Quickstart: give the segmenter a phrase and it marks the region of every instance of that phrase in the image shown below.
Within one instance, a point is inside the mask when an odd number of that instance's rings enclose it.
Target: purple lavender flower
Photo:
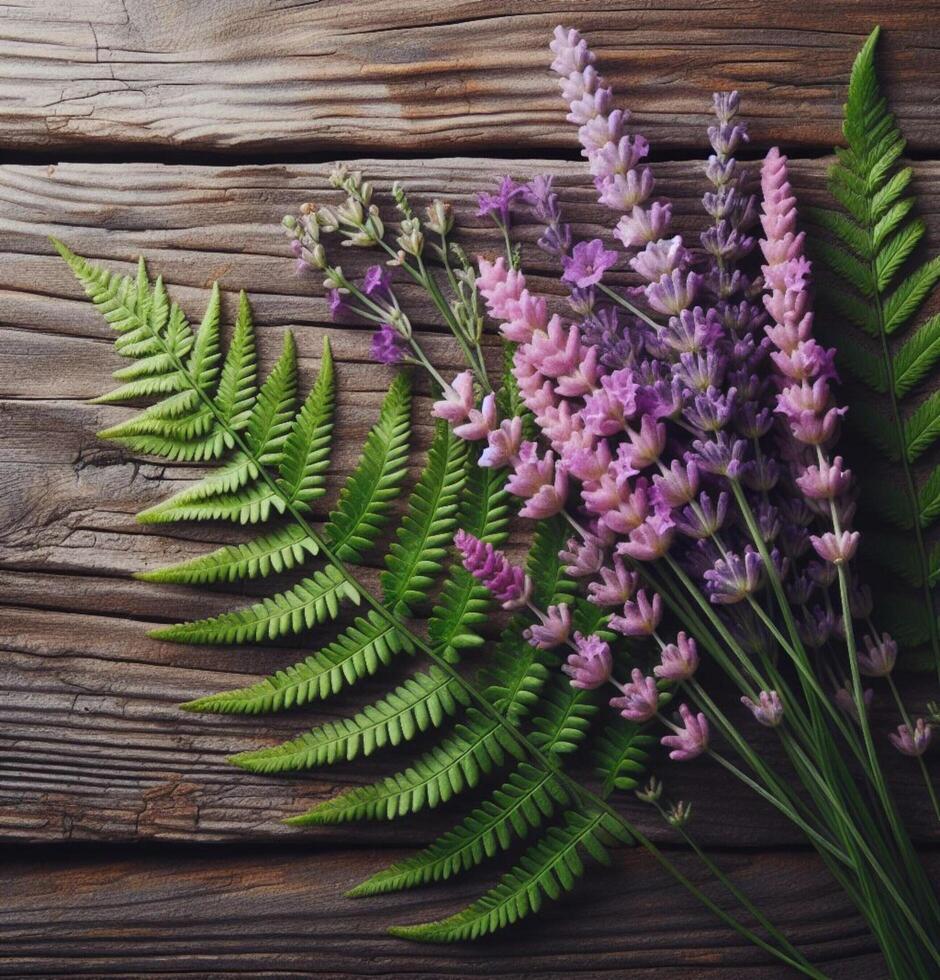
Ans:
[[[391,273],[384,267],[377,264],[368,268],[364,276],[362,289],[365,295],[378,298],[389,298],[391,286]]]
[[[639,590],[636,594],[635,599],[625,602],[622,616],[615,615],[611,616],[608,624],[610,628],[626,636],[635,637],[642,637],[652,635],[660,623],[662,615],[662,599],[656,592],[651,596],[644,590]]]
[[[581,540],[574,538],[568,540],[565,550],[559,553],[559,558],[566,563],[564,569],[565,573],[573,578],[583,578],[597,574],[603,566],[605,554],[603,547],[598,539],[593,537],[586,540]]]
[[[378,331],[373,334],[370,352],[372,357],[376,362],[389,365],[402,362],[406,355],[406,346],[404,338],[388,323],[383,323]]]
[[[922,718],[918,718],[914,725],[913,732],[907,724],[898,725],[897,734],[890,733],[888,737],[896,749],[904,755],[915,757],[923,755],[928,748],[932,740],[932,727]]]
[[[776,727],[782,722],[784,713],[782,702],[777,692],[773,690],[769,691],[763,690],[759,692],[757,704],[747,696],[740,697],[741,702],[752,714],[759,723],[767,727]]]
[[[629,571],[619,557],[615,556],[612,563],[612,567],[602,567],[599,572],[601,581],[590,582],[588,586],[588,600],[597,605],[611,607],[621,606],[629,600],[635,593],[638,581],[638,575],[634,572]]]
[[[654,667],[654,674],[661,679],[676,682],[681,682],[687,680],[693,676],[699,666],[699,657],[695,641],[684,632],[680,631],[674,644],[668,644],[661,649],[660,664]]]
[[[897,656],[897,645],[888,633],[883,633],[879,640],[867,634],[864,639],[865,651],[859,650],[857,658],[861,672],[867,676],[878,677],[888,676],[894,668]]]
[[[574,247],[570,256],[566,255],[562,258],[563,280],[583,289],[600,282],[605,272],[617,262],[618,257],[616,252],[604,249],[601,239],[595,239],[589,242],[578,242]]]
[[[487,542],[482,541],[464,530],[459,530],[454,537],[454,542],[462,557],[463,564],[467,571],[485,586],[502,605],[504,609],[516,609],[526,605],[532,593],[532,582],[523,570],[512,565],[503,554]]]
[[[728,553],[726,558],[717,558],[712,569],[705,571],[704,578],[711,603],[729,605],[739,602],[755,592],[762,583],[763,564],[760,555],[748,545],[743,554]]]
[[[571,679],[571,686],[580,689],[593,689],[601,686],[609,680],[612,667],[612,657],[609,645],[595,635],[583,636],[579,631],[574,636],[575,653],[571,654],[562,669]]]
[[[331,316],[334,321],[338,321],[349,312],[349,306],[345,295],[338,288],[330,288],[327,295]]]
[[[701,755],[708,748],[709,734],[709,727],[708,722],[704,714],[694,714],[685,703],[679,706],[679,711],[684,727],[677,730],[674,734],[661,737],[661,743],[664,747],[672,749],[669,754],[674,761],[689,761]]]
[[[567,642],[570,633],[572,618],[569,606],[564,603],[549,606],[545,613],[540,615],[540,622],[529,627],[523,633],[525,639],[533,646],[539,649],[548,650]]]
[[[572,242],[572,235],[570,226],[562,220],[562,214],[558,196],[552,186],[553,178],[549,175],[538,175],[523,187],[523,198],[532,209],[534,216],[546,226],[537,243],[547,254],[560,257],[569,254]]]
[[[622,717],[632,722],[643,723],[654,717],[658,709],[658,703],[659,695],[655,680],[651,677],[645,677],[639,669],[634,668],[631,674],[631,681],[622,687],[622,696],[611,698],[610,705],[620,711]]]
[[[502,178],[496,194],[485,192],[478,193],[478,201],[479,209],[476,215],[483,217],[490,215],[497,217],[503,225],[507,225],[509,221],[510,211],[513,200],[523,194],[524,188],[515,182],[507,175]]]
[[[817,554],[825,561],[835,564],[841,564],[851,560],[856,551],[860,537],[858,532],[843,531],[839,534],[828,532],[820,536],[810,535],[810,541]]]

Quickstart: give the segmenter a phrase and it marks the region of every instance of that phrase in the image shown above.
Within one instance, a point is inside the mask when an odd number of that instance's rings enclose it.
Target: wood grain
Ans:
[[[924,152],[940,148],[940,122],[935,111],[935,66],[938,44],[936,5],[930,0],[838,0],[820,5],[791,0],[675,0],[665,5],[616,0],[566,3],[424,0],[290,2],[203,0],[37,0],[0,8],[0,140],[5,147],[57,159],[59,153],[256,155],[270,159],[312,152],[435,152],[559,150],[573,155],[576,143],[549,73],[548,41],[558,21],[578,27],[589,38],[623,103],[633,111],[635,125],[660,147],[702,147],[713,89],[740,89],[758,147],[777,141],[794,147],[830,148],[840,137],[840,109],[852,59],[869,31],[879,22],[885,29],[881,60],[892,101],[912,146]]]
[[[532,978],[536,980],[587,978],[783,980],[795,975],[727,929],[640,851],[617,851],[612,869],[593,865],[574,896],[545,906],[540,916],[477,944],[422,946],[386,937],[389,925],[425,921],[461,908],[495,880],[493,868],[448,886],[446,898],[430,889],[355,901],[341,897],[346,889],[405,851],[266,849],[251,855],[218,847],[210,854],[166,849],[129,856],[73,851],[66,865],[56,861],[57,851],[42,849],[49,862],[40,876],[28,854],[4,854],[0,878],[4,914],[0,919],[0,975],[59,977],[349,977]],[[883,980],[883,965],[865,929],[814,857],[796,852],[740,853],[716,855],[721,866],[826,975],[836,980]],[[686,855],[676,857],[681,869],[723,905],[727,899]],[[937,853],[925,856],[930,868],[940,871]]]
[[[271,364],[286,326],[294,329],[308,380],[327,330],[339,359],[340,421],[330,480],[332,494],[349,471],[391,375],[366,363],[366,337],[356,324],[330,326],[318,282],[293,276],[278,218],[306,197],[326,197],[326,166],[200,168],[68,164],[56,168],[0,167],[0,356],[16,368],[0,376],[0,688],[0,838],[23,840],[253,840],[293,835],[279,821],[340,790],[391,771],[388,757],[289,779],[253,777],[232,769],[224,759],[234,751],[288,737],[314,722],[349,714],[409,667],[406,663],[361,690],[303,713],[273,719],[193,716],[177,710],[179,701],[244,683],[301,657],[323,634],[306,636],[294,647],[200,648],[159,643],[144,636],[149,625],[224,611],[260,592],[257,586],[210,592],[139,583],[130,573],[192,556],[242,533],[226,526],[140,526],[133,514],[195,478],[201,468],[148,462],[98,440],[94,432],[126,415],[127,409],[88,405],[118,363],[107,328],[46,241],[53,233],[84,254],[124,269],[142,252],[195,317],[201,313],[210,280],[219,276],[230,311],[236,289],[251,285],[263,364]],[[670,792],[695,800],[698,837],[717,845],[794,843],[800,836],[738,784],[704,764],[670,769]],[[471,191],[503,170],[499,161],[460,159],[447,161],[360,162],[378,182],[382,205],[393,172],[420,203],[434,190],[446,195],[461,211],[461,237],[472,250],[492,250],[495,236],[473,213]],[[556,169],[566,208],[581,235],[601,234],[610,217],[597,206],[580,164],[513,161],[517,175]],[[313,833],[309,840],[423,842],[454,819],[448,811],[401,827],[378,823]],[[657,169],[674,192],[679,227],[693,232],[700,215],[698,164],[664,163]],[[454,348],[415,295],[406,290],[422,340],[441,369],[456,368]],[[899,791],[919,837],[937,839],[921,806],[915,766],[894,766]],[[917,182],[932,241],[937,242],[940,164],[917,164]],[[521,222],[525,264],[541,287],[552,288],[551,267],[533,246],[535,226]],[[825,161],[795,161],[795,173],[806,198],[817,198]],[[668,835],[637,802],[625,800],[630,815],[660,839]],[[418,447],[428,445],[427,400],[422,393],[415,409]],[[360,271],[369,257],[354,252],[346,265]]]

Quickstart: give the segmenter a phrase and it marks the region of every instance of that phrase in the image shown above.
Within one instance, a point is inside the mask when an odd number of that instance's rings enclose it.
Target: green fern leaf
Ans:
[[[357,561],[373,545],[387,522],[392,502],[399,496],[406,471],[410,426],[410,389],[405,375],[398,375],[386,395],[377,422],[368,435],[361,458],[342,490],[336,510],[332,513],[324,532],[338,558],[345,561]]]
[[[933,469],[919,492],[918,500],[919,504],[919,522],[922,527],[929,527],[940,515],[940,466]]]
[[[573,688],[564,674],[556,673],[551,684],[547,688],[540,702],[541,715],[534,719],[529,739],[544,754],[567,754],[576,751],[585,738],[598,708],[590,692]]]
[[[239,298],[239,306],[232,338],[222,369],[215,403],[233,431],[241,431],[248,423],[255,403],[257,370],[254,329],[250,305],[246,293],[242,291]],[[215,283],[209,306],[215,304],[214,316],[218,322],[219,289]]]
[[[335,400],[335,385],[332,353],[329,341],[325,337],[318,377],[283,443],[283,457],[278,459],[285,504],[308,511],[309,502],[325,494],[325,476],[330,460],[330,437],[332,432]]]
[[[504,784],[495,790],[490,798],[475,809],[460,823],[418,854],[381,871],[347,893],[348,897],[361,897],[397,891],[447,879],[480,864],[486,859],[510,848],[515,840],[523,840],[555,813],[557,805],[569,803],[570,797],[553,773],[540,770],[525,762],[521,762]]]
[[[264,578],[271,574],[284,572],[302,565],[319,551],[318,545],[299,524],[288,524],[281,528],[242,544],[225,546],[203,556],[172,566],[135,574],[136,578],[146,581],[190,585],[240,581],[245,579]]]
[[[940,391],[935,391],[917,407],[904,424],[904,438],[907,460],[913,463],[925,450],[929,448],[940,435]]]
[[[393,625],[373,610],[364,617],[358,617],[337,639],[306,659],[251,686],[208,696],[183,704],[185,710],[225,713],[256,714],[283,710],[338,693],[343,687],[375,672],[400,652],[413,652],[412,642]]]
[[[518,758],[520,751],[518,746],[504,731],[499,722],[482,716],[476,709],[470,708],[466,712],[467,724],[457,724],[453,733],[403,771],[368,786],[355,788],[321,804],[306,813],[288,820],[291,825],[329,824],[365,819],[392,819],[445,803],[455,795],[478,784],[482,776],[503,765],[507,755]]]
[[[435,665],[426,671],[417,673],[385,697],[363,709],[353,717],[326,723],[296,738],[273,747],[241,753],[230,758],[232,763],[252,772],[273,773],[313,768],[343,760],[352,761],[360,755],[367,756],[388,745],[395,746],[412,739],[418,734],[441,726],[443,722],[469,703],[469,697],[458,682]]]
[[[178,643],[213,644],[259,643],[298,633],[336,618],[342,602],[346,599],[358,605],[360,597],[358,592],[336,568],[329,566],[315,572],[290,589],[263,600],[244,609],[225,613],[215,617],[153,630],[149,635],[154,638]]]
[[[933,368],[940,356],[940,313],[929,318],[896,353],[894,359],[894,388],[897,398],[903,398]]]
[[[487,620],[493,602],[487,589],[456,561],[450,569],[428,623],[428,635],[435,653],[450,663],[457,662],[462,650],[479,647],[484,641],[476,629]],[[461,527],[479,538],[497,546],[504,542],[508,534],[509,496],[505,489],[506,472],[472,465],[465,485],[459,523]]]
[[[595,756],[597,771],[603,780],[603,796],[608,796],[615,790],[634,790],[649,765],[649,749],[656,744],[656,738],[644,732],[644,726],[618,718],[615,724],[608,724],[596,743]]]
[[[884,331],[890,335],[907,323],[926,298],[930,291],[940,278],[940,255],[922,265],[897,287],[884,301]]]
[[[447,422],[439,421],[426,465],[410,497],[408,509],[399,526],[396,540],[391,544],[385,559],[387,570],[382,574],[381,581],[385,603],[397,615],[410,616],[415,606],[427,599],[428,591],[443,570],[443,562],[457,526],[458,498],[466,479],[467,443],[455,436]]]
[[[922,221],[914,220],[893,235],[875,255],[874,266],[878,291],[884,290],[890,283],[903,264],[910,256],[925,234],[925,227]]]
[[[608,848],[617,840],[624,841],[624,833],[620,824],[607,813],[582,813],[568,810],[563,827],[552,827],[539,842],[530,847],[512,870],[505,875],[496,886],[466,909],[440,921],[390,929],[392,935],[427,942],[451,942],[476,939],[499,930],[539,910],[545,898],[556,900],[573,888],[576,881],[586,871],[579,852],[585,851],[601,863],[609,863]]]

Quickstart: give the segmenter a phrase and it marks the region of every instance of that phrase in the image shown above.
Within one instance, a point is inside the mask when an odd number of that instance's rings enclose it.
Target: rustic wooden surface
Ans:
[[[545,66],[545,42],[555,21],[575,23],[594,39],[605,69],[657,145],[657,173],[670,188],[682,228],[696,228],[707,93],[716,85],[742,88],[757,150],[772,136],[793,152],[797,186],[805,200],[819,198],[826,161],[818,158],[838,136],[839,107],[853,53],[874,22],[885,25],[884,63],[895,105],[916,156],[916,182],[933,249],[940,244],[940,128],[935,111],[936,4],[821,4],[752,2],[645,4],[152,2],[79,0],[0,6],[0,146],[13,162],[0,167],[0,587],[0,975],[529,975],[774,977],[786,975],[733,937],[639,853],[620,852],[618,875],[603,873],[543,919],[480,947],[422,948],[384,936],[385,926],[456,909],[471,884],[375,901],[342,899],[343,889],[450,824],[454,811],[428,814],[404,827],[379,823],[299,833],[279,821],[342,789],[391,771],[388,757],[284,780],[248,776],[224,764],[230,752],[283,739],[311,722],[346,715],[382,683],[275,720],[184,715],[179,701],[243,683],[296,658],[316,637],[293,646],[208,649],[147,640],[147,626],[228,609],[254,590],[193,591],[136,582],[130,572],[198,554],[235,533],[230,528],[138,525],[133,514],[199,475],[199,469],[140,460],[95,438],[127,410],[86,403],[106,388],[117,361],[106,329],[47,242],[52,233],[83,254],[122,269],[142,253],[193,315],[201,313],[209,283],[218,278],[229,310],[238,288],[251,288],[263,362],[269,364],[286,326],[294,330],[307,378],[329,331],[341,376],[340,425],[330,478],[334,489],[351,466],[390,375],[366,363],[366,338],[355,324],[332,326],[316,280],[293,277],[278,219],[304,199],[325,197],[328,166],[295,162],[305,154],[344,159],[364,149],[396,157],[357,161],[384,191],[398,177],[418,200],[439,192],[461,209],[461,239],[473,250],[494,249],[492,232],[472,214],[471,193],[503,173],[557,172],[568,211],[584,235],[602,234],[610,219],[597,205],[576,153]],[[696,802],[695,832],[832,976],[879,977],[880,966],[862,927],[794,833],[770,809],[705,764],[670,771],[671,786]],[[915,768],[901,761],[891,769],[902,805],[931,862],[939,839],[921,805]],[[417,295],[410,296],[422,341],[441,367],[455,366],[453,351]],[[622,801],[630,816],[667,845],[672,839],[638,803]],[[552,289],[552,267],[530,247],[525,260],[541,288]],[[415,412],[420,447],[430,436],[423,388]],[[920,683],[908,678],[912,701],[924,700]]]

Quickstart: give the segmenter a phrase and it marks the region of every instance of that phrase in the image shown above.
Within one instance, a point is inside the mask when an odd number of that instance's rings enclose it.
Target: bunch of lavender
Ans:
[[[479,215],[491,215],[505,239],[505,255],[471,264],[450,239],[453,215],[437,201],[420,222],[399,187],[392,192],[402,221],[393,245],[362,176],[339,169],[333,182],[347,197],[340,207],[308,207],[285,223],[300,264],[323,272],[334,316],[351,313],[377,324],[372,350],[377,361],[421,364],[441,390],[433,410],[460,438],[479,444],[478,466],[503,470],[523,518],[566,522],[565,570],[602,615],[603,630],[577,631],[570,602],[540,608],[533,603],[531,581],[490,545],[462,531],[455,540],[467,569],[509,609],[528,610],[532,620],[525,636],[540,651],[564,651],[563,669],[577,690],[611,689],[609,703],[627,725],[660,727],[662,744],[674,762],[710,757],[800,827],[865,917],[895,978],[935,976],[940,907],[896,811],[876,751],[862,676],[885,678],[903,720],[890,742],[920,765],[938,820],[940,810],[922,758],[933,733],[928,719],[908,717],[891,677],[897,645],[871,621],[871,595],[851,571],[860,536],[851,527],[855,507],[852,475],[835,451],[842,411],[833,396],[834,352],[814,340],[810,270],[784,157],[772,149],[761,166],[759,190],[734,156],[747,139],[736,93],[715,95],[703,205],[710,221],[694,246],[670,231],[671,206],[654,198],[646,139],[629,131],[583,37],[559,27],[552,42],[553,63],[602,205],[614,211],[613,231],[641,285],[625,289],[609,281],[623,254],[600,239],[576,242],[548,176],[520,185],[505,177],[495,193],[481,193]],[[467,369],[445,381],[422,353],[387,272],[398,267],[426,290],[466,356]],[[557,260],[569,291],[567,315],[528,288],[511,230],[513,211],[525,207],[545,224],[538,246]],[[327,260],[321,233],[340,233],[344,245],[384,248],[389,260],[355,284]],[[505,390],[490,382],[481,347],[483,304],[507,345],[513,368]],[[738,717],[718,705],[698,671],[706,657],[743,705]],[[791,770],[773,767],[754,746],[748,724],[774,730]],[[689,809],[683,803],[664,813],[677,828],[687,822]],[[652,786],[641,797],[659,807],[661,787]],[[437,278],[444,278],[453,298],[446,300]],[[425,262],[431,248],[439,267]]]

